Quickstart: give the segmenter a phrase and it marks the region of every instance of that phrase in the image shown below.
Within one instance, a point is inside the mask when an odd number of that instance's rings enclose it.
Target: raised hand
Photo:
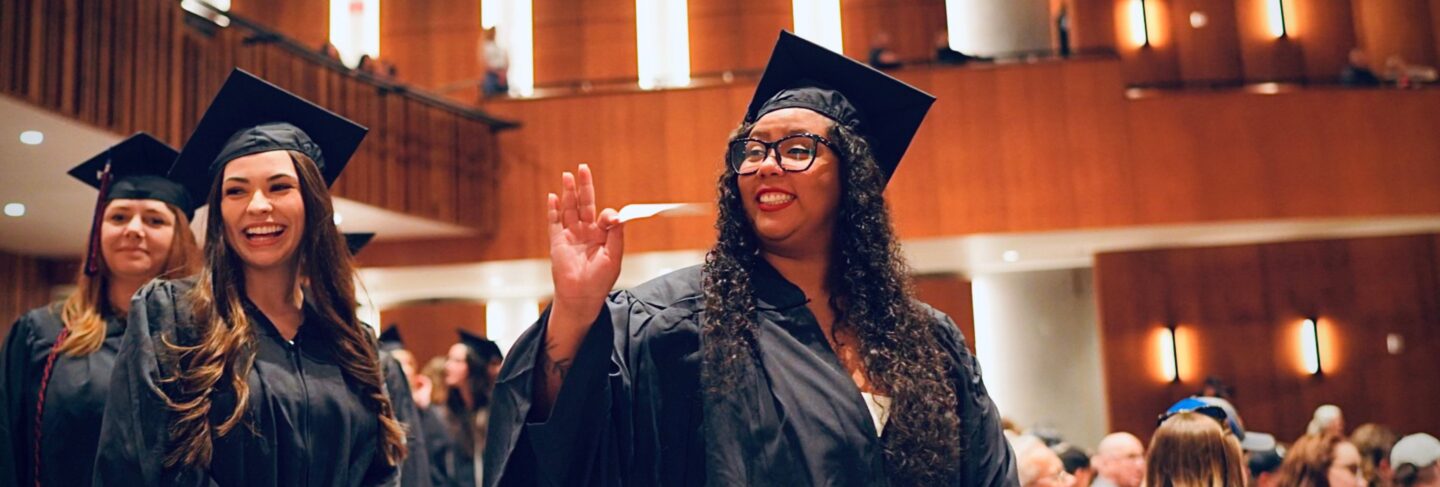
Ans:
[[[537,375],[532,418],[546,418],[586,333],[604,306],[605,300],[618,278],[623,254],[623,227],[615,210],[608,208],[597,214],[592,173],[588,166],[581,164],[576,174],[563,173],[561,195],[548,194],[548,223],[552,272],[555,291],[545,333],[545,350],[540,355],[538,364],[543,373]]]
[[[548,216],[552,273],[555,291],[553,312],[586,314],[593,318],[618,279],[623,255],[623,228],[614,209],[607,208],[597,214],[593,175],[587,165],[581,164],[576,174],[566,172],[562,174],[562,193],[558,196],[552,193],[548,195]]]

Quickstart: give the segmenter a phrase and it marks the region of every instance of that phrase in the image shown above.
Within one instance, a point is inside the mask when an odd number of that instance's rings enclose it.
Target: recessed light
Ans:
[[[333,220],[334,224],[338,226],[342,224],[344,219],[342,215],[338,212],[336,212],[333,216]]]
[[[24,216],[26,212],[26,208],[24,204],[16,202],[5,204],[4,209],[4,214],[11,217],[20,217]]]
[[[1189,21],[1192,27],[1197,29],[1205,27],[1208,23],[1208,17],[1204,12],[1198,11],[1194,11],[1189,16]]]
[[[44,135],[42,132],[35,130],[28,130],[22,132],[19,137],[21,142],[28,145],[38,145],[44,142]]]
[[[1019,252],[1014,250],[1008,250],[1003,252],[1002,257],[1005,262],[1017,262],[1020,257]]]

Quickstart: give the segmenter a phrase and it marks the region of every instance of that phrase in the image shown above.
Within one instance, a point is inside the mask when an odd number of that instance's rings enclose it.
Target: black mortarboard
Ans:
[[[362,233],[344,233],[344,237],[348,248],[352,256],[357,254],[373,239],[376,234],[372,232],[364,232]]]
[[[379,335],[378,339],[379,349],[382,351],[390,351],[404,348],[404,343],[396,324],[391,324]]]
[[[293,150],[305,154],[317,164],[327,184],[332,184],[342,171],[368,132],[367,128],[358,124],[240,69],[234,69],[218,92],[183,148],[171,171],[172,178],[182,181],[198,201],[207,201],[211,184],[227,163],[242,156],[277,150]]]
[[[469,332],[463,329],[457,329],[461,343],[471,349],[481,357],[487,361],[502,359],[503,356],[498,346],[495,342]]]
[[[138,132],[70,170],[69,175],[99,190],[92,218],[85,268],[86,274],[93,275],[98,272],[99,228],[106,204],[113,199],[149,199],[161,201],[174,206],[184,212],[187,218],[193,218],[194,208],[192,199],[183,185],[164,176],[178,155],[172,147],[144,132]]]
[[[745,120],[751,124],[769,112],[784,108],[804,108],[812,110],[853,129],[866,138],[876,160],[888,181],[893,174],[935,98],[926,93],[875,69],[786,31],[782,31],[747,110]]]

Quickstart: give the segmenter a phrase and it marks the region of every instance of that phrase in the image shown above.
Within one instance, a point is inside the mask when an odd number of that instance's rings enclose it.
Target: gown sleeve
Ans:
[[[407,455],[402,466],[399,485],[403,487],[431,487],[431,481],[429,445],[418,409],[415,404],[400,364],[394,357],[387,353],[381,353],[382,367],[385,374],[385,383],[396,417],[402,424],[406,432]]]
[[[521,335],[507,357],[494,392],[484,462],[484,486],[491,487],[501,485],[618,485],[624,483],[626,461],[632,457],[634,426],[631,422],[630,380],[625,355],[628,324],[632,320],[649,318],[643,307],[625,291],[613,293],[584,338],[546,421],[530,422],[533,386],[543,348],[549,309]]]
[[[1018,474],[1015,456],[1004,436],[999,410],[989,396],[983,382],[980,365],[965,343],[965,338],[951,318],[932,308],[931,313],[937,320],[936,328],[938,340],[944,352],[954,364],[958,365],[954,370],[957,396],[961,402],[961,425],[964,456],[961,468],[963,485],[984,486],[1019,486]]]
[[[166,330],[174,330],[177,323],[185,323],[180,304],[180,293],[168,281],[151,281],[133,297],[128,323],[116,359],[98,445],[92,485],[206,485],[205,472],[192,468],[165,469],[164,460],[168,452],[168,427],[171,417],[160,382],[167,372],[157,354],[158,338]]]
[[[29,352],[33,327],[29,312],[16,320],[10,330],[0,351],[0,396],[0,485],[20,485],[21,476],[19,470],[31,464],[17,456],[30,452],[30,448],[22,444],[27,436],[22,432],[29,422],[24,419],[24,399],[27,379],[31,374]]]

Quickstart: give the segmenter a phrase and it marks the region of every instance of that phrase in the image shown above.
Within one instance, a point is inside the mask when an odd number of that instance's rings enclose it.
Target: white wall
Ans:
[[[946,0],[946,11],[951,47],[964,53],[985,56],[1026,51],[1044,50],[1051,48],[1051,21],[1048,0]]]
[[[1090,269],[1073,269],[972,275],[976,330],[975,342],[989,392],[1004,416],[1012,419],[1024,429],[1039,425],[1057,429],[1068,441],[1085,448],[1093,448],[1106,432],[1105,405],[1099,349],[1099,332]]]

